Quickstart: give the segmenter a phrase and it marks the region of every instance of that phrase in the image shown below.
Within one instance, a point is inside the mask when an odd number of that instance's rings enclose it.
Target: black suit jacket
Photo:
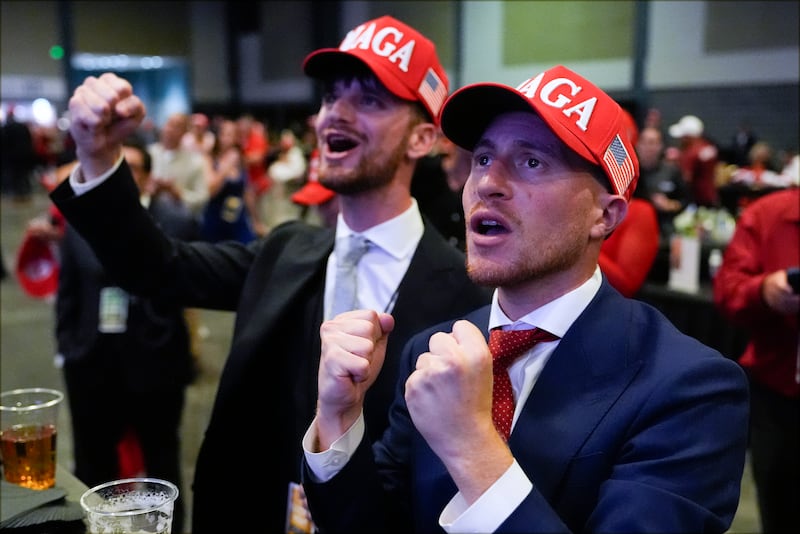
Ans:
[[[185,243],[169,239],[150,221],[134,197],[134,185],[124,163],[116,174],[91,191],[77,198],[65,181],[50,197],[92,246],[105,267],[127,289],[144,295],[163,291],[186,306],[237,311],[233,339],[197,463],[194,484],[193,533],[246,532],[279,532],[283,530],[289,481],[300,481],[301,437],[314,416],[326,262],[334,244],[334,231],[293,221],[273,229],[268,238],[250,243]],[[466,275],[463,255],[428,224],[400,287],[393,313],[397,324],[389,339],[383,373],[371,389],[367,419],[370,435],[377,437],[387,424],[387,413],[396,378],[399,355],[406,340],[415,332],[489,302],[490,292],[473,285]],[[219,513],[223,509],[244,511],[240,513]],[[258,441],[267,432],[269,443]]]
[[[104,334],[98,331],[100,294],[103,289],[118,284],[104,269],[88,244],[71,225],[67,224],[63,237],[59,244],[60,260],[59,282],[56,303],[56,337],[59,353],[64,357],[66,367],[79,369],[83,379],[90,383],[96,381],[119,380],[124,391],[148,392],[181,388],[190,382],[193,364],[188,331],[182,307],[172,299],[129,297],[127,329],[123,334]],[[197,237],[196,226],[191,218],[154,202],[147,211],[166,233],[179,239],[192,239]]]

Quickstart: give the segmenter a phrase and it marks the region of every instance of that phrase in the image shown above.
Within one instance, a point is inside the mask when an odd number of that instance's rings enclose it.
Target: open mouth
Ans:
[[[340,133],[333,133],[326,136],[325,139],[329,152],[336,153],[346,152],[358,146],[358,141],[351,137]]]
[[[485,218],[475,218],[471,224],[471,230],[477,234],[489,236],[498,235],[508,233],[508,229],[499,222],[497,220]]]

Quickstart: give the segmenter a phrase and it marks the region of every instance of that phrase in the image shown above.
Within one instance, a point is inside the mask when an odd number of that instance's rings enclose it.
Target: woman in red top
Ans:
[[[623,221],[603,243],[599,258],[599,265],[610,284],[627,297],[632,297],[639,291],[652,267],[658,251],[660,234],[657,216],[654,208],[648,201],[633,197],[629,202],[627,215]]]

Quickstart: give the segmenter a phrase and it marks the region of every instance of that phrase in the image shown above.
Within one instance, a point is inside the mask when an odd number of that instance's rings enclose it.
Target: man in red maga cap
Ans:
[[[131,293],[167,295],[186,306],[237,311],[237,318],[230,350],[198,458],[193,486],[192,533],[286,532],[288,495],[297,495],[292,484],[300,482],[301,438],[315,412],[321,322],[332,314],[337,261],[346,255],[341,247],[353,234],[369,242],[368,250],[356,267],[357,291],[354,305],[393,314],[397,327],[387,346],[385,374],[370,392],[370,407],[366,414],[369,437],[377,439],[387,425],[388,406],[393,394],[402,346],[414,332],[488,302],[490,293],[471,283],[466,274],[464,256],[425,221],[409,191],[416,161],[431,150],[437,138],[436,118],[448,91],[448,80],[431,41],[411,27],[391,17],[380,17],[356,27],[339,46],[310,53],[304,63],[305,73],[322,84],[323,94],[315,125],[319,151],[319,182],[338,195],[340,210],[335,226],[328,229],[294,220],[273,228],[267,237],[250,243],[189,243],[168,239],[143,212],[127,167],[120,157],[120,141],[141,123],[146,110],[128,82],[112,74],[87,78],[70,99],[71,127],[80,166],[51,197],[121,285]],[[263,442],[264,428],[271,428],[269,443]]]
[[[373,447],[366,446],[362,413],[369,406],[369,388],[380,375],[387,335],[390,343],[396,323],[390,315],[368,310],[349,311],[322,325],[318,412],[304,439],[304,486],[312,514],[323,532],[726,532],[736,512],[747,444],[748,390],[743,371],[733,361],[678,331],[660,312],[642,302],[623,297],[600,273],[598,258],[602,242],[622,222],[638,176],[638,165],[619,105],[589,81],[559,65],[513,87],[491,83],[474,84],[456,91],[446,102],[440,115],[443,134],[472,153],[471,170],[464,187],[468,274],[474,282],[495,289],[491,304],[417,334],[404,348],[400,378],[387,432]],[[493,422],[493,354],[498,355],[493,339],[523,336],[534,327],[551,335],[521,353],[507,370],[515,403],[507,440]]]

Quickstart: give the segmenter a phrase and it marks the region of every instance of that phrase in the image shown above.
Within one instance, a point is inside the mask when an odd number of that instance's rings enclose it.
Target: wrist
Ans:
[[[99,153],[87,154],[77,149],[76,154],[80,163],[80,171],[76,178],[81,182],[85,182],[93,179],[105,174],[117,165],[123,157],[121,147]]]

